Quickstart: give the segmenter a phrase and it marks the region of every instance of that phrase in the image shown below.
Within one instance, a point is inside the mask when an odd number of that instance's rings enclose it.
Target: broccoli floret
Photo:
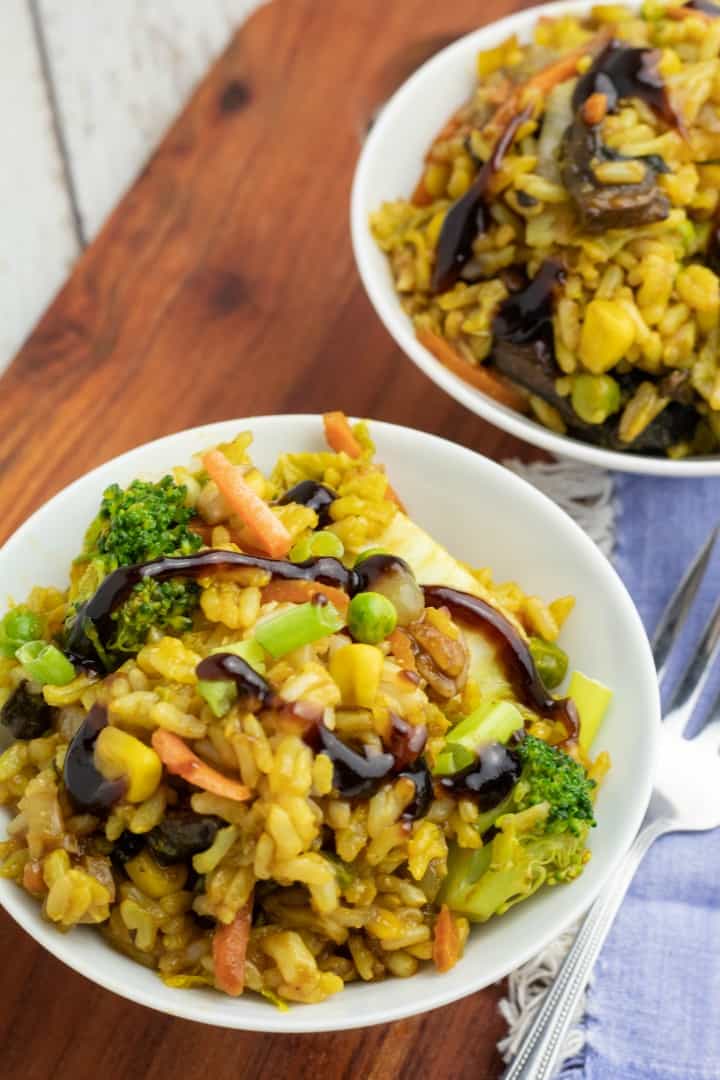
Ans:
[[[585,845],[589,829],[595,825],[591,796],[594,785],[581,766],[561,750],[531,736],[525,736],[516,748],[522,764],[522,773],[512,792],[497,809],[492,823],[487,814],[481,816],[486,843],[477,850],[461,848],[456,842],[450,845],[447,874],[440,898],[452,909],[476,921],[485,921],[531,895],[544,883],[554,884],[571,880],[578,876],[589,858]],[[491,839],[487,832],[489,824],[493,834]]]
[[[156,483],[134,480],[125,491],[115,483],[104,491],[99,513],[87,530],[82,558],[88,561],[101,560],[107,573],[120,566],[149,561],[167,555],[191,555],[202,545],[201,537],[186,527],[194,512],[186,504],[186,488],[175,483],[170,475]]]
[[[570,832],[578,836],[586,827],[595,825],[591,793],[595,785],[595,781],[589,780],[583,767],[563,751],[531,735],[526,735],[519,744],[516,750],[523,766],[520,778],[514,790],[514,798],[519,810],[546,802],[550,807],[545,826],[545,833]]]
[[[157,483],[135,480],[125,491],[115,484],[107,488],[103,496],[99,512],[87,530],[83,550],[76,563],[71,595],[72,609],[65,628],[69,632],[79,608],[96,590],[107,575],[122,566],[146,562],[165,556],[186,556],[195,553],[202,545],[202,538],[187,527],[194,511],[186,505],[186,488],[167,475]],[[111,616],[118,626],[110,641],[92,643],[107,667],[114,667],[120,660],[118,654],[135,653],[144,645],[150,629],[182,632],[191,628],[193,612],[198,602],[199,588],[194,582],[179,579],[163,582],[147,579],[136,584],[127,601]]]

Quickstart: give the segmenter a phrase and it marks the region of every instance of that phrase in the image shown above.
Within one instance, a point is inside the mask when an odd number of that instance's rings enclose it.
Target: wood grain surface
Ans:
[[[453,0],[438,6],[422,0],[277,0],[251,18],[213,69],[0,381],[0,464],[3,480],[2,540],[55,491],[93,466],[141,442],[196,424],[229,417],[335,408],[430,430],[498,458],[531,456],[530,450],[482,422],[432,386],[399,352],[373,314],[354,270],[347,223],[350,182],[366,120],[392,82],[391,72],[418,60],[426,41],[461,32],[512,10],[510,0]],[[60,1078],[268,1077],[463,1078],[493,1080],[502,1068],[494,1045],[504,1029],[496,1007],[503,988],[497,986],[427,1016],[356,1032],[311,1036],[266,1036],[216,1030],[155,1014],[108,994],[60,965],[2,914],[0,918],[1,1074],[6,1080]]]

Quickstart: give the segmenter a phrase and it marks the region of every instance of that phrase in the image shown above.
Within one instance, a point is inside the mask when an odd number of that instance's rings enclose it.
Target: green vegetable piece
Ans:
[[[564,751],[530,735],[526,735],[516,748],[523,767],[519,781],[514,790],[514,801],[519,809],[525,810],[544,802],[549,808],[545,832],[571,832],[577,836],[586,827],[595,825],[592,801],[592,792],[596,783],[588,779],[584,768]]]
[[[523,716],[515,705],[507,701],[491,702],[482,705],[447,732],[445,745],[438,755],[433,771],[435,775],[452,775],[473,762],[481,748],[495,742],[506,743],[514,732],[524,728]]]
[[[579,743],[582,750],[588,752],[595,738],[609,706],[613,696],[613,692],[603,684],[586,676],[578,671],[574,671],[571,677],[568,690],[568,695],[574,702],[577,708],[580,722]]]
[[[338,559],[342,558],[344,551],[344,546],[341,540],[334,533],[327,531],[319,531],[301,539],[291,548],[289,555],[290,560],[297,563],[302,562],[312,557],[330,556]]]
[[[211,680],[199,679],[197,685],[197,691],[209,706],[214,716],[220,718],[227,714],[237,698],[237,687],[233,680]]]
[[[597,375],[589,374],[581,374],[574,377],[571,398],[573,409],[580,418],[589,424],[600,424],[619,409],[621,404],[620,386],[612,376],[601,374]]]
[[[552,690],[561,684],[565,677],[568,665],[568,654],[556,644],[545,640],[539,637],[530,637],[529,648],[539,674],[547,689]]]
[[[373,547],[375,548],[370,548],[363,551],[357,556],[354,563],[354,567],[356,567],[364,560],[376,555],[384,555],[389,553],[386,550],[380,547]]]
[[[300,539],[291,548],[289,554],[289,560],[295,563],[300,563],[305,561],[310,558],[312,554],[311,549],[311,540],[309,536]]]
[[[344,546],[340,538],[330,531],[320,531],[313,534],[311,541],[311,550],[312,556],[320,557],[327,556],[341,559],[344,554]]]
[[[260,674],[264,675],[266,671],[265,652],[258,642],[254,639],[249,639],[239,642],[218,647],[211,650],[211,654],[228,653],[238,656],[246,662]]]
[[[273,658],[277,659],[296,649],[337,632],[344,626],[344,620],[335,607],[330,603],[320,604],[313,601],[298,605],[269,619],[258,626],[255,633],[255,639]]]
[[[368,591],[356,594],[351,601],[348,610],[348,628],[353,638],[357,642],[374,645],[380,643],[392,633],[397,623],[397,612],[392,602],[382,594]]]
[[[323,852],[323,856],[332,866],[335,873],[338,884],[341,889],[345,889],[355,881],[356,875],[352,867],[338,856],[332,853],[327,852]]]
[[[9,610],[0,622],[0,655],[10,658],[14,656],[19,648],[25,643],[37,640],[41,637],[44,628],[42,618],[22,605]]]
[[[62,686],[72,681],[76,675],[74,666],[60,650],[54,645],[41,640],[28,642],[20,647],[16,652],[16,656],[30,678],[43,685],[51,685]]]

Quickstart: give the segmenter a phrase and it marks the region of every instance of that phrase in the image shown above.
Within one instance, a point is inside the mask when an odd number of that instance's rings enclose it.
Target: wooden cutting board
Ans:
[[[207,77],[0,381],[0,457],[3,485],[2,541],[47,498],[88,469],[137,444],[183,428],[224,418],[283,412],[317,412],[333,408],[434,431],[496,458],[532,456],[530,450],[468,413],[428,382],[398,350],[371,310],[354,268],[347,223],[351,176],[368,117],[393,84],[393,72],[408,73],[434,39],[456,35],[526,4],[504,0],[453,0],[440,6],[423,0],[276,0],[247,22]],[[2,913],[0,919],[1,1074],[8,1080],[98,1076],[152,1080],[238,1077],[467,1078],[490,1080],[502,1071],[495,1044],[505,1029],[496,1008],[503,989],[499,985],[427,1016],[356,1032],[307,1036],[269,1036],[217,1030],[152,1013],[97,988],[50,957]]]

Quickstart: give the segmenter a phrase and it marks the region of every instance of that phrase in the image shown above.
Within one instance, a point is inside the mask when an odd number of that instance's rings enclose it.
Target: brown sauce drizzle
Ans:
[[[456,797],[466,797],[476,802],[481,812],[492,810],[502,802],[511,792],[521,773],[521,764],[519,756],[512,750],[497,742],[484,747],[475,761],[457,773],[439,778],[439,784],[443,791]]]
[[[720,5],[712,2],[712,0],[690,0],[679,10],[692,10],[701,12],[714,18],[720,17]]]
[[[398,774],[398,778],[406,778],[411,779],[415,787],[415,796],[402,813],[401,820],[410,822],[423,817],[427,814],[434,797],[434,789],[433,780],[424,758],[421,758],[413,764]]]
[[[601,93],[607,98],[607,112],[615,112],[620,100],[635,97],[643,101],[670,126],[682,130],[682,123],[671,103],[665,82],[658,69],[661,54],[660,50],[629,46],[617,40],[611,40],[597,57],[586,73],[579,78],[572,97],[572,107],[576,110],[594,93]]]
[[[488,161],[483,165],[465,194],[458,199],[450,208],[444,219],[437,245],[435,264],[432,279],[432,291],[436,293],[443,292],[452,287],[457,280],[463,268],[472,256],[474,239],[486,228],[486,216],[485,199],[492,176],[497,172],[519,129],[532,116],[532,106],[528,106],[511,119],[501,134]]]
[[[259,673],[241,657],[229,652],[211,653],[196,666],[196,673],[199,679],[213,681],[231,681],[235,683],[242,708],[252,713],[271,701],[274,695],[271,687]]]
[[[298,483],[278,499],[278,506],[293,503],[304,505],[315,511],[318,516],[318,527],[323,528],[331,522],[331,517],[328,509],[337,497],[336,492],[321,483],[311,480],[306,480]]]
[[[105,812],[122,798],[127,788],[127,781],[123,778],[115,780],[107,780],[97,768],[94,761],[94,753],[95,743],[101,731],[108,723],[107,712],[104,706],[95,704],[85,718],[70,743],[65,758],[63,772],[64,783],[71,798],[78,808],[84,811]]]
[[[575,706],[571,699],[556,699],[549,695],[541,680],[526,642],[503,614],[483,600],[470,594],[444,586],[424,586],[425,601],[427,606],[448,608],[452,616],[460,621],[471,624],[490,637],[499,648],[507,676],[517,699],[529,709],[548,720],[561,722],[565,728],[568,739],[576,739],[578,731],[578,718]]]
[[[393,753],[379,753],[366,756],[347,745],[330,731],[323,723],[305,733],[304,739],[316,753],[324,753],[331,759],[334,768],[333,785],[342,798],[354,798],[369,797],[395,770],[395,759]]]
[[[505,342],[515,345],[532,344],[536,351],[543,351],[551,360],[554,356],[554,342],[552,321],[554,288],[566,278],[564,268],[560,262],[551,259],[544,261],[535,277],[521,289],[512,293],[501,304],[492,324],[493,336],[496,343]]]
[[[300,579],[314,581],[339,587],[350,593],[356,585],[357,576],[337,559],[330,557],[313,558],[300,563],[220,550],[210,549],[191,556],[169,557],[117,569],[106,577],[92,597],[80,607],[67,640],[67,654],[80,665],[98,666],[99,660],[96,649],[88,633],[90,626],[102,645],[110,638],[113,630],[112,614],[127,598],[135,585],[148,578],[160,581],[181,577],[198,578],[214,571],[243,567],[260,569],[285,580]]]

